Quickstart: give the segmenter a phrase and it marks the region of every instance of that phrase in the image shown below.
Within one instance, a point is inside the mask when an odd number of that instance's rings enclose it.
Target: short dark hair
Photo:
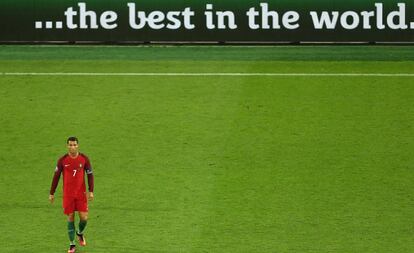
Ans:
[[[79,144],[78,138],[73,136],[72,136],[67,139],[67,143],[68,145],[69,141],[76,141],[77,144]]]

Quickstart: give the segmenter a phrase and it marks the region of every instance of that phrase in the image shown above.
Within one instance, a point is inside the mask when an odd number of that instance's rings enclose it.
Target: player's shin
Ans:
[[[87,220],[80,220],[79,223],[79,227],[78,234],[83,234],[83,233],[85,229],[87,224]]]
[[[74,221],[68,221],[68,232],[69,240],[71,245],[75,245],[75,226]]]

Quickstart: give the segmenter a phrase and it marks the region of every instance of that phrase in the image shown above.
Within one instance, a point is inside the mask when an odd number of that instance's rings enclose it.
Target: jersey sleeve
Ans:
[[[88,157],[85,156],[85,173],[87,174],[88,182],[88,188],[89,192],[93,192],[94,190],[94,177],[92,167]]]
[[[60,158],[58,161],[55,169],[53,178],[50,190],[50,195],[54,195],[55,192],[58,185],[61,174],[63,169],[63,166]]]
[[[88,173],[88,175],[93,173],[91,164],[88,157],[85,156],[85,161],[86,159],[85,164],[85,171],[87,175]]]

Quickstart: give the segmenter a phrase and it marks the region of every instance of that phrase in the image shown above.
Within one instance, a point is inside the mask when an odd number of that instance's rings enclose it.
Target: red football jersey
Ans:
[[[85,180],[84,175],[87,174],[88,178],[89,192],[93,192],[93,179],[92,168],[89,160],[87,156],[79,152],[79,155],[75,158],[73,158],[67,154],[63,156],[58,160],[50,192],[50,194],[54,194],[61,174],[63,173],[63,197],[72,197],[79,198],[83,196],[86,192]]]

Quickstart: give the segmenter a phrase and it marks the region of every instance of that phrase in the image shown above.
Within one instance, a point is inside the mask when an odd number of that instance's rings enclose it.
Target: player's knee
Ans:
[[[87,213],[83,213],[81,214],[80,215],[80,219],[86,221],[88,218],[88,214]]]
[[[74,214],[73,213],[68,215],[68,220],[69,222],[73,222],[74,220]]]

